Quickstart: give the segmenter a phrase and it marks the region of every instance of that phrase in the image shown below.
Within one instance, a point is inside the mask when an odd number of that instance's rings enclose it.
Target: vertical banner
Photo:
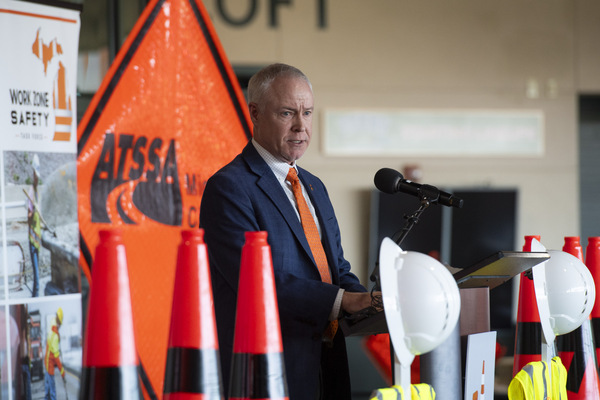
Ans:
[[[115,59],[82,119],[78,129],[78,191],[82,262],[84,269],[94,269],[94,253],[98,244],[100,230],[119,228],[126,248],[137,350],[140,358],[140,377],[146,398],[161,398],[163,388],[177,252],[182,229],[199,228],[199,209],[205,182],[212,174],[238,154],[251,136],[250,122],[245,99],[218,39],[206,10],[200,0],[154,0],[149,2]]]
[[[53,392],[60,398],[77,398],[81,365],[82,322],[78,235],[76,173],[76,72],[80,22],[79,11],[24,2],[0,0],[0,170],[0,367],[2,399],[41,398]]]

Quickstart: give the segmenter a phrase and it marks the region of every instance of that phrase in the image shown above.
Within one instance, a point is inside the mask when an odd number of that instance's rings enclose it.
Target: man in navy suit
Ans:
[[[248,90],[250,116],[253,123],[253,138],[236,158],[208,180],[202,199],[200,220],[209,254],[224,388],[228,391],[235,324],[236,300],[241,253],[245,231],[267,231],[273,262],[289,396],[291,400],[350,399],[350,383],[344,335],[339,328],[333,339],[325,340],[325,329],[344,312],[352,313],[371,306],[371,296],[350,271],[350,265],[343,255],[338,224],[325,186],[318,178],[295,164],[308,148],[311,138],[314,107],[312,87],[307,77],[299,69],[283,64],[273,64],[262,69],[250,80]],[[325,283],[321,278],[302,227],[296,202],[287,175],[291,166],[296,169],[310,210],[316,222],[326,256],[332,283]]]

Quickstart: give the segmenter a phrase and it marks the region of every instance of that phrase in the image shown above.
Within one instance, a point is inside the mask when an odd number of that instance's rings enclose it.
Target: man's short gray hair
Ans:
[[[281,63],[275,63],[265,67],[252,76],[248,84],[248,101],[259,104],[261,101],[263,96],[268,90],[275,79],[279,77],[291,77],[305,79],[312,91],[312,86],[307,76],[302,71],[295,67]]]

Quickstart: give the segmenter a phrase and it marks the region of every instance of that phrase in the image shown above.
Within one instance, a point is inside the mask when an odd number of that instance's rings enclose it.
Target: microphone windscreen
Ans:
[[[388,168],[382,168],[375,174],[374,181],[376,188],[384,193],[393,194],[398,191],[398,186],[403,177],[401,173],[395,170]]]

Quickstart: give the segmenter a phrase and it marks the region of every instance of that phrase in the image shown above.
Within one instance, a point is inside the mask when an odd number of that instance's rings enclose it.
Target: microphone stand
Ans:
[[[405,227],[400,230],[401,231],[396,232],[392,238],[396,244],[400,245],[414,226],[418,223],[421,215],[431,204],[427,198],[423,197],[419,207],[413,214],[403,216],[407,221]]]
[[[420,202],[418,209],[410,215],[404,215],[406,222],[404,228],[394,234],[392,238],[396,244],[400,245],[410,232],[415,225],[419,222],[419,218],[430,205],[438,200],[439,196],[439,190],[432,186],[424,185],[418,190],[418,195]],[[370,278],[375,284],[371,292],[372,300],[372,304],[377,301],[374,296],[374,291],[376,290],[381,291],[378,259],[375,268]],[[390,345],[391,366],[392,380],[394,380],[396,359],[393,344],[390,337],[389,347]],[[383,304],[381,298],[378,303]]]
[[[404,215],[406,222],[405,226],[399,231],[394,234],[392,238],[396,244],[400,245],[415,225],[419,222],[419,218],[428,207],[433,203],[437,203],[439,196],[439,190],[433,186],[429,185],[422,185],[418,191],[418,195],[420,202],[418,209],[410,215]],[[370,277],[370,280],[375,283],[372,292],[381,290],[379,272],[379,264],[377,259],[376,265]]]
[[[406,237],[411,230],[419,221],[421,215],[432,203],[436,203],[439,198],[439,190],[433,186],[427,185],[422,185],[417,192],[420,202],[419,208],[410,215],[405,215],[406,223],[405,227],[393,235],[393,240],[399,245]],[[383,303],[381,295],[375,295],[375,292],[381,292],[379,268],[379,263],[377,259],[373,272],[370,276],[370,281],[374,282],[374,286],[371,290],[371,306],[357,312],[347,317],[353,323],[359,321],[375,314],[383,309]],[[392,350],[392,358],[393,356],[393,348]],[[393,358],[392,365],[393,367]]]

